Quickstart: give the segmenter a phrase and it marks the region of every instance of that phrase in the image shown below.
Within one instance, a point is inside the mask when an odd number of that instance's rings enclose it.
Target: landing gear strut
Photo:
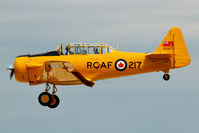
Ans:
[[[58,96],[54,94],[57,92],[57,89],[55,85],[53,85],[52,97],[52,101],[51,102],[48,106],[50,108],[56,108],[59,104],[60,101]]]
[[[47,82],[45,92],[43,92],[39,95],[38,99],[39,103],[43,106],[48,106],[50,108],[55,108],[59,105],[60,101],[58,96],[54,94],[57,92],[57,89],[55,85],[53,85],[53,88],[52,95],[49,93],[47,92],[50,90],[50,86]]]
[[[163,75],[163,79],[166,81],[168,81],[170,79],[170,75],[167,73],[166,73]]]

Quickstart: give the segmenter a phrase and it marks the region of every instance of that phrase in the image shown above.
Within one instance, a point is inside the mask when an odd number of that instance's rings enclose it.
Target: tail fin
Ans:
[[[183,35],[180,28],[176,27],[172,27],[166,36],[158,47],[155,51],[154,53],[157,54],[170,54],[171,56],[172,68],[176,68],[183,67],[189,65],[191,61],[186,45],[184,40]]]

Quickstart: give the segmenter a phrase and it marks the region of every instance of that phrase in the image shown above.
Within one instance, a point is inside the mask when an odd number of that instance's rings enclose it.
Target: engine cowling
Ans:
[[[29,82],[28,75],[27,62],[28,64],[28,57],[16,57],[14,64],[15,75],[15,79],[19,82],[21,82],[25,83]]]

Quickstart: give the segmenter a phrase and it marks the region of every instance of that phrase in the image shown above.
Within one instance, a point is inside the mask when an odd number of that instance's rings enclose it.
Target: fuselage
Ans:
[[[162,71],[170,68],[172,64],[168,61],[163,60],[155,61],[146,58],[147,53],[121,52],[117,50],[112,51],[114,52],[103,54],[87,54],[83,55],[81,54],[71,55],[49,56],[42,56],[30,57],[26,56],[18,57],[15,60],[15,77],[17,81],[22,82],[30,82],[34,84],[38,84],[43,83],[40,79],[43,68],[43,64],[48,61],[58,61],[69,62],[87,79],[91,81],[101,80],[105,79],[118,77],[138,74],[158,71]],[[59,84],[61,83],[56,83]],[[79,84],[81,83],[76,83]]]

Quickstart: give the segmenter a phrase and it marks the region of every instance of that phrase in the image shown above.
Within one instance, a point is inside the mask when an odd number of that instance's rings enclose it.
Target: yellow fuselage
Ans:
[[[89,80],[92,81],[118,77],[138,74],[159,71],[163,71],[168,69],[171,68],[171,62],[166,60],[162,60],[154,61],[147,58],[145,56],[149,54],[142,53],[122,52],[115,50],[113,52],[105,54],[91,54],[81,55],[83,54],[75,55],[67,55],[53,56],[49,56],[27,57],[29,56],[21,57],[17,57],[15,60],[15,79],[20,82],[30,82],[31,80],[31,83],[37,84],[44,83],[40,79],[41,74],[43,69],[43,66],[44,62],[49,61],[58,61],[69,62],[85,77]],[[126,61],[126,66],[125,70],[121,70],[121,71],[116,69],[117,66],[116,61],[120,59]],[[65,83],[67,84],[65,85],[69,84],[71,83]],[[59,83],[54,83],[57,84],[61,84]]]

